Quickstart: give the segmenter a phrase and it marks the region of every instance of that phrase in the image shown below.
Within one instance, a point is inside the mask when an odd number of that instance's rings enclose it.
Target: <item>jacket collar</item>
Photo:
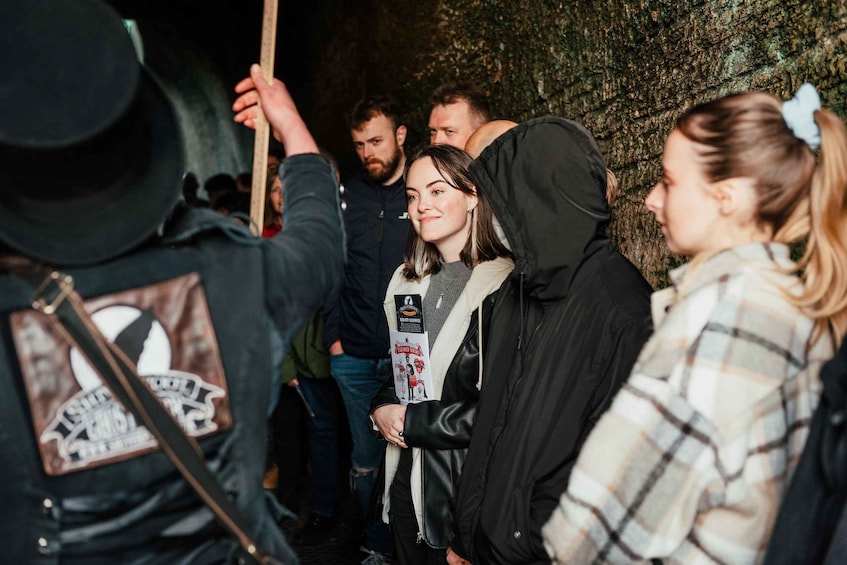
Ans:
[[[658,326],[671,306],[703,288],[725,279],[741,270],[774,271],[789,273],[796,271],[797,266],[790,258],[790,248],[785,244],[773,242],[758,242],[735,246],[701,258],[697,258],[669,272],[669,276],[672,286],[654,293],[651,300],[654,327]]]
[[[448,316],[432,348],[430,361],[435,397],[440,398],[441,389],[448,368],[467,330],[472,312],[479,307],[487,296],[498,289],[514,268],[514,264],[511,259],[501,257],[478,264],[474,269],[461,295]],[[394,298],[394,294],[417,294],[426,295],[432,278],[428,275],[417,281],[408,280],[402,274],[402,266],[396,270],[389,284],[384,304],[384,308],[389,328],[395,330],[397,326]]]

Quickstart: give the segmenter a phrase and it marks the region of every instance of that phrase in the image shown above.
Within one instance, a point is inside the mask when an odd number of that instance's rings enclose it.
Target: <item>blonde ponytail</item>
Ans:
[[[839,117],[827,109],[820,109],[814,115],[821,132],[821,148],[818,162],[812,177],[811,192],[808,200],[809,220],[809,238],[805,252],[799,263],[805,284],[805,292],[794,302],[807,310],[819,325],[819,334],[830,328],[834,333],[835,342],[839,344],[847,329],[847,205],[847,128]]]

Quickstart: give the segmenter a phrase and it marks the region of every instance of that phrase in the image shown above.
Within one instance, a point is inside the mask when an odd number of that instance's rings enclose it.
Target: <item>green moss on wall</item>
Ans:
[[[438,83],[457,78],[473,81],[489,91],[495,116],[519,120],[550,113],[581,121],[594,133],[609,164],[621,180],[621,193],[611,229],[617,246],[639,267],[654,286],[666,285],[666,270],[681,261],[666,251],[657,225],[643,207],[643,198],[659,176],[659,159],[664,139],[677,116],[689,105],[734,91],[756,88],[787,97],[805,80],[816,84],[826,105],[842,116],[847,115],[847,9],[845,1],[809,2],[794,0],[644,0],[603,2],[532,0],[517,2],[486,0],[361,0],[351,4],[339,1],[332,24],[333,40],[321,48],[322,55],[315,65],[316,90],[306,111],[320,120],[316,128],[320,142],[330,147],[346,148],[348,134],[340,118],[365,91],[392,91],[405,107],[411,145],[426,141],[427,99]]]

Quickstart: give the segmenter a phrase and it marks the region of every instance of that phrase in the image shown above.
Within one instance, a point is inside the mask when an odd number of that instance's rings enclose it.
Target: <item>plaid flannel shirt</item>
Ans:
[[[796,292],[801,288],[786,245],[757,243],[734,247],[708,258],[697,267],[686,265],[670,273],[674,286],[654,294],[652,304],[656,331],[642,351],[631,375],[584,445],[566,491],[542,532],[549,555],[559,563],[630,563],[658,558],[668,563],[754,563],[762,558],[783,490],[805,442],[809,421],[819,395],[818,369],[833,354],[832,341],[827,334],[812,344],[813,322],[786,301],[783,291]]]

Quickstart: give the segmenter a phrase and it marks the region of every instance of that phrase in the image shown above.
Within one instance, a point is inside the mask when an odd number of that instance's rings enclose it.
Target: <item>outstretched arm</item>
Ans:
[[[330,164],[318,154],[318,148],[284,84],[276,79],[269,83],[265,81],[258,65],[252,65],[249,77],[239,82],[235,89],[240,95],[233,105],[236,121],[254,129],[260,111],[265,115],[277,139],[285,146],[286,158],[279,172],[285,191],[285,228],[280,235],[260,242],[265,258],[265,287],[272,290],[267,293],[267,305],[285,343],[307,321],[337,287],[342,273],[345,254],[344,238],[336,177]]]

